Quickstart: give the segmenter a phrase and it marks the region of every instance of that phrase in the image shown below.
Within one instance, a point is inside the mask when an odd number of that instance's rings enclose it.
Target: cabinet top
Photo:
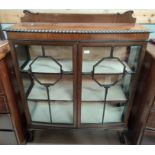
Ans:
[[[34,23],[36,22],[30,23],[22,23],[13,25],[5,30],[6,32],[7,30],[7,35],[9,40],[32,40],[34,41],[39,40],[44,41],[48,40],[57,41],[109,41],[113,41],[111,40],[120,41],[144,41],[148,39],[149,35],[149,30],[145,29],[142,25],[125,23]]]
[[[16,24],[6,29],[5,30],[5,31],[10,32],[19,32],[38,33],[61,33],[78,34],[100,34],[125,33],[149,33],[150,31],[142,26],[143,25],[124,23],[19,23],[21,24]]]

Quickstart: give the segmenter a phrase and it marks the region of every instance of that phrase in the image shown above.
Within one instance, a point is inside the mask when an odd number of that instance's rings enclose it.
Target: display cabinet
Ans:
[[[25,11],[25,16],[21,18],[22,23],[14,25],[6,30],[12,51],[12,55],[17,78],[20,89],[29,129],[66,127],[71,128],[97,128],[110,129],[118,131],[127,131],[128,118],[132,107],[132,102],[135,91],[138,76],[145,52],[146,42],[150,32],[141,26],[135,24],[135,19],[131,17],[132,12],[128,12],[123,14],[97,15],[82,15],[42,14]]]

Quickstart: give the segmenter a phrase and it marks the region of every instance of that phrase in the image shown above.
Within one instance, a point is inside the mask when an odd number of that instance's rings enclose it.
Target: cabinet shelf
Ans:
[[[105,60],[98,65],[95,69],[94,73],[97,74],[121,74],[123,71],[123,67],[124,67],[119,61],[113,60],[107,60],[109,59]],[[98,61],[85,61],[84,59],[82,66],[82,72],[86,74],[86,73],[90,73],[92,71],[94,64],[98,63],[96,62]],[[133,72],[126,62],[125,61],[121,62],[124,64],[126,68],[126,72],[130,74],[133,73]]]
[[[95,70],[95,74],[121,74],[123,69],[123,65],[119,62],[114,60],[104,60]],[[43,73],[58,74],[60,73],[60,69],[58,65],[54,62],[48,59],[43,59],[39,60],[33,64],[33,72],[36,73]],[[93,65],[97,63],[97,61],[83,61],[82,68],[82,74],[91,74],[91,73],[93,69]],[[57,61],[62,65],[62,68],[64,72],[64,74],[72,74],[72,61],[70,60],[59,60],[61,61]],[[31,65],[32,60],[31,60],[20,70],[23,72],[27,72],[29,68],[30,63]],[[131,69],[126,62],[123,61],[123,63],[126,67],[126,69],[127,73],[131,74],[134,73]]]
[[[105,93],[105,89],[104,87],[100,87],[97,83],[92,80],[83,80],[82,85],[82,101],[104,101]],[[126,102],[127,100],[127,99],[124,92],[123,91],[122,87],[119,85],[115,85],[111,87],[108,90],[107,98],[107,102]]]
[[[55,62],[50,60],[51,59],[42,58],[36,61],[35,62],[33,65],[33,72],[36,73],[60,73],[60,68]],[[62,60],[58,61],[62,66],[63,71],[67,73],[72,73],[72,61],[70,60]],[[22,71],[23,71],[27,72],[29,68],[29,66],[32,62],[34,60],[30,60],[22,69]]]
[[[52,117],[52,123],[61,123],[72,124],[73,122],[73,103],[71,102],[55,101],[57,102],[50,102],[51,113]],[[82,124],[89,123],[97,123],[101,124],[102,123],[103,103],[104,102],[100,102],[88,103],[82,102],[81,121]],[[42,122],[51,123],[50,119],[49,108],[47,102],[40,102],[40,101],[36,103],[37,102],[28,101],[28,105],[30,110],[31,116],[32,121],[37,122]],[[110,104],[106,104],[105,114],[104,121],[106,123],[121,122],[122,118],[123,110],[124,110],[124,106],[116,107]]]
[[[53,86],[49,87],[49,92],[51,102],[52,101],[73,101],[73,89],[72,82],[67,80],[62,80]],[[84,81],[82,85],[82,101],[88,101],[92,102],[94,101],[98,102],[100,101],[104,101],[105,90],[104,88],[99,86],[93,81]],[[27,97],[28,100],[40,100],[45,101],[49,99],[47,99],[47,95],[46,88],[36,82],[35,82],[30,91],[30,92]],[[107,97],[107,102],[126,102],[127,100],[127,99],[121,87],[122,86],[117,85],[115,86],[113,86],[110,88],[109,89]]]
[[[60,81],[56,84],[53,86],[49,87],[49,91],[50,99],[52,101],[58,100],[56,101],[73,101],[73,85],[71,81],[63,80]],[[47,88],[42,85],[41,85],[36,82],[34,82],[34,85],[32,87],[30,92],[27,97],[28,100],[48,100],[46,89]]]

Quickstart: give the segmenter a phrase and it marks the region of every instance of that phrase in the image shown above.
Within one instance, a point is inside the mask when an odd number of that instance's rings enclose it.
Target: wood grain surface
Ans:
[[[0,41],[0,60],[4,58],[6,54],[10,51],[10,48],[7,41]]]

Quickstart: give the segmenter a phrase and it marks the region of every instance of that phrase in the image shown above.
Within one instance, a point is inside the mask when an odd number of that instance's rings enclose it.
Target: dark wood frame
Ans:
[[[77,98],[77,92],[76,88],[77,82],[77,65],[77,45],[72,42],[50,42],[42,41],[44,42],[30,41],[20,41],[22,42],[16,41],[14,41],[10,43],[10,44],[12,48],[13,49],[11,53],[12,53],[13,61],[15,67],[15,71],[18,77],[17,78],[19,86],[19,87],[24,105],[24,109],[26,110],[26,116],[28,123],[29,127],[30,126],[32,125],[31,120],[30,114],[28,108],[26,97],[24,91],[22,80],[20,73],[18,69],[19,68],[17,58],[16,54],[15,56],[16,51],[15,46],[16,44],[23,45],[49,45],[72,46],[72,51],[73,73],[72,77],[73,75],[73,103],[74,107],[73,109],[74,117],[73,115],[74,119],[73,125],[67,125],[55,124],[51,124],[51,127],[68,127],[72,128],[76,126],[75,122],[76,122],[77,117],[76,110],[77,102],[76,104]],[[47,123],[43,123],[42,125],[45,125],[50,126]],[[42,123],[37,123],[40,124]]]
[[[144,58],[144,62],[140,71],[141,76],[138,77],[138,88],[137,88],[133,102],[133,106],[131,110],[131,113],[129,119],[129,129],[128,136],[132,144],[141,144],[142,142],[143,137],[148,134],[149,135],[155,135],[155,129],[153,128],[148,127],[149,125],[148,121],[149,121],[151,112],[154,111],[155,93],[155,79],[154,81],[155,75],[155,71],[154,73],[155,65],[155,54],[154,56],[155,46],[152,44],[148,43],[145,56]]]
[[[73,70],[75,71],[73,75],[74,75],[74,80],[73,85],[75,102],[74,105],[74,125],[65,125],[53,124],[49,125],[45,123],[41,124],[42,123],[36,123],[41,125],[34,125],[37,127],[47,126],[48,129],[50,126],[51,128],[56,127],[60,127],[79,128],[105,128],[103,129],[110,128],[112,129],[118,126],[120,130],[127,130],[128,120],[132,106],[132,102],[136,88],[138,73],[136,75],[134,78],[132,89],[133,94],[130,99],[129,102],[128,112],[127,112],[124,123],[110,123],[103,125],[90,125],[81,125],[80,122],[80,114],[81,108],[80,110],[81,100],[81,91],[77,91],[77,90],[81,90],[81,85],[82,79],[81,75],[82,59],[82,47],[85,46],[92,46],[101,47],[111,45],[125,45],[129,46],[133,45],[142,46],[142,48],[140,54],[140,60],[138,69],[140,67],[144,57],[145,51],[146,42],[133,42],[135,41],[129,42],[114,42],[116,43],[110,42],[85,42],[81,43],[75,42],[62,42],[64,41],[58,42],[50,42],[42,41],[44,42],[32,41],[23,41],[15,40],[10,42],[10,44],[14,50],[12,50],[13,61],[15,66],[18,81],[20,90],[22,93],[22,98],[24,101],[23,103],[26,103],[26,99],[25,97],[24,90],[21,79],[20,74],[17,68],[18,68],[17,59],[15,55],[15,50],[14,46],[17,44],[24,45],[50,45],[71,45],[73,48],[73,55],[74,59]],[[26,113],[27,121],[28,119],[28,124],[30,128],[33,128],[34,126],[31,122],[29,111],[27,105],[28,104],[25,104]],[[76,59],[78,56],[78,62],[77,59]],[[137,72],[139,72],[139,69],[138,70]],[[42,127],[45,128],[47,128],[46,127]],[[74,65],[77,64],[79,65]]]

